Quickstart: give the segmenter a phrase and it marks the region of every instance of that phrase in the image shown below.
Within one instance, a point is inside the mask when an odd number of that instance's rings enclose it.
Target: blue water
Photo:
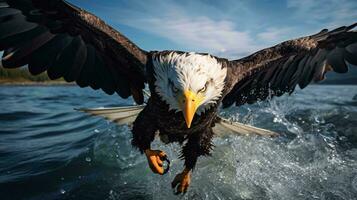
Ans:
[[[268,138],[253,136],[231,136],[214,139],[215,147],[212,157],[201,158],[194,172],[191,186],[185,196],[175,197],[170,187],[171,181],[182,168],[183,162],[177,158],[180,149],[178,145],[164,145],[155,140],[154,147],[166,151],[172,161],[171,171],[165,176],[153,175],[147,165],[145,157],[130,146],[130,128],[126,126],[118,126],[103,119],[89,116],[73,109],[83,107],[107,107],[133,104],[132,99],[124,100],[116,96],[109,96],[100,91],[95,91],[69,86],[0,86],[0,199],[177,199],[337,199],[356,199],[357,195],[357,86],[327,86],[313,85],[304,90],[299,90],[291,96],[285,96],[263,103],[224,110],[221,114],[233,120],[237,120],[281,133],[279,138]]]

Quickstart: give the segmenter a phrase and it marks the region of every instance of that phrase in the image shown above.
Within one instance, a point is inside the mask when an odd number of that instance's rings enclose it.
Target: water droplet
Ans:
[[[339,136],[338,139],[341,141],[347,141],[347,137],[343,136]]]
[[[61,189],[60,192],[61,194],[65,194],[67,192],[63,189]]]
[[[314,116],[314,119],[316,123],[325,123],[325,120],[320,116]]]
[[[84,159],[88,162],[91,162],[93,160],[89,157],[87,157]]]
[[[276,123],[281,123],[282,121],[282,119],[277,117],[274,117],[273,122]]]
[[[289,124],[291,125],[287,125],[288,132],[289,131],[293,133],[298,134],[302,132],[302,129],[296,125],[294,124]]]

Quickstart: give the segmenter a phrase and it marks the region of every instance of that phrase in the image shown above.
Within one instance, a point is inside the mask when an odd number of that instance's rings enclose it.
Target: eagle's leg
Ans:
[[[187,192],[187,190],[190,184],[191,180],[192,169],[185,167],[183,171],[175,176],[175,177],[171,184],[172,186],[172,188],[174,188],[178,185],[177,189],[175,194],[183,193]]]
[[[163,175],[164,171],[163,166],[163,161],[166,156],[166,155],[163,151],[157,150],[146,149],[145,152],[149,165],[150,169],[155,173],[157,173],[161,175]]]
[[[175,178],[172,183],[172,188],[175,188],[177,186],[176,194],[182,193],[186,192],[190,184],[192,171],[196,165],[198,157],[202,155],[209,155],[213,145],[212,143],[213,131],[210,129],[205,132],[192,134],[188,139],[187,143],[183,148],[181,157],[184,158],[185,162],[184,164],[185,166],[184,170],[181,173],[177,174]]]
[[[140,150],[141,153],[145,153],[149,164],[150,169],[154,172],[162,175],[164,173],[163,164],[162,160],[166,157],[165,153],[159,150],[150,150],[151,142],[154,140],[157,129],[155,118],[155,116],[150,116],[155,112],[150,111],[150,104],[148,104],[139,114],[133,124],[132,134],[133,136],[132,141],[132,145]]]

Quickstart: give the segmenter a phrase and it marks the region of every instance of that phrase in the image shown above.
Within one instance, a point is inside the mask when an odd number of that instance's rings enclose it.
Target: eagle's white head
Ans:
[[[222,65],[217,60],[217,59],[209,55],[203,55],[195,53],[181,53],[173,52],[166,55],[161,55],[153,58],[153,62],[156,82],[155,81],[156,91],[169,106],[171,110],[182,111],[188,128],[190,128],[195,113],[200,114],[217,103],[217,100],[221,97],[225,82],[226,72],[226,68],[222,68]]]

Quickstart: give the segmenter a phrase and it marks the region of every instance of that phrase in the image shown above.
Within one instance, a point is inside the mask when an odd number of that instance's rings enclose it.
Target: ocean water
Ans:
[[[183,162],[178,159],[179,146],[175,144],[165,145],[158,141],[154,141],[154,148],[166,151],[173,163],[170,172],[163,176],[152,174],[143,155],[131,147],[130,142],[131,135],[129,127],[116,125],[98,117],[92,117],[74,110],[74,108],[89,107],[132,105],[132,99],[124,100],[117,96],[107,96],[103,92],[69,86],[0,86],[0,199],[110,199],[275,199],[357,199],[357,86],[329,86],[313,85],[303,90],[297,90],[292,96],[288,95],[265,102],[222,110],[222,116],[278,132],[280,136],[276,138],[268,138],[256,136],[240,136],[234,135],[214,139],[215,148],[211,157],[200,158],[194,171],[190,188],[186,195],[174,196],[170,184],[177,173],[182,170]]]

